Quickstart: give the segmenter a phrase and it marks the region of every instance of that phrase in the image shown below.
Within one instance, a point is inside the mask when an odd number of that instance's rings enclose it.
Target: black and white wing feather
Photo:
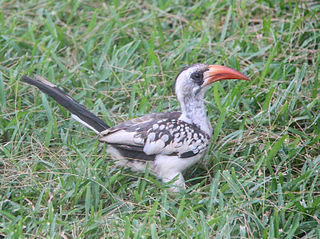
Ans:
[[[204,152],[210,141],[210,136],[195,125],[179,120],[181,113],[179,112],[165,112],[167,113],[154,114],[150,114],[142,117],[127,121],[104,131],[100,133],[101,137],[100,142],[108,143],[117,149],[123,157],[133,160],[144,160],[149,161],[154,160],[156,155],[162,154],[163,155],[178,156],[181,158],[188,158]]]

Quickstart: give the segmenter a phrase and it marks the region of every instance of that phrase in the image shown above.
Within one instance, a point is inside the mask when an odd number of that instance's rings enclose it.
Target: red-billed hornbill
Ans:
[[[228,79],[250,80],[247,76],[233,69],[227,67],[216,65],[196,64],[191,66],[183,68],[176,78],[175,85],[175,92],[181,107],[181,112],[153,113],[121,123],[115,126],[111,127],[72,98],[53,84],[40,78],[36,80],[26,76],[22,76],[22,80],[37,87],[42,91],[50,96],[61,105],[71,112],[74,119],[91,129],[100,136],[99,141],[108,144],[107,151],[113,159],[117,160],[117,164],[128,167],[137,171],[144,171],[148,162],[149,164],[149,170],[159,177],[165,182],[175,179],[171,190],[175,191],[185,187],[184,179],[182,175],[182,171],[194,164],[202,157],[207,149],[211,139],[213,130],[207,116],[203,98],[208,86],[217,81]]]

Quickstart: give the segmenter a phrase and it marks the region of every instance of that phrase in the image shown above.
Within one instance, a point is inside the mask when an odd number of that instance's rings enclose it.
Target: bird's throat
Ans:
[[[203,98],[199,97],[199,98],[190,97],[192,98],[185,97],[183,101],[181,103],[180,101],[182,114],[180,120],[186,121],[186,122],[197,125],[198,127],[209,135],[212,136],[212,127],[208,119],[206,110]]]

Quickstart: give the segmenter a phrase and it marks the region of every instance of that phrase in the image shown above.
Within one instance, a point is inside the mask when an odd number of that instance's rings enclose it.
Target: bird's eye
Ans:
[[[203,84],[203,73],[201,72],[195,72],[191,74],[191,77],[195,83],[199,85],[199,86]]]

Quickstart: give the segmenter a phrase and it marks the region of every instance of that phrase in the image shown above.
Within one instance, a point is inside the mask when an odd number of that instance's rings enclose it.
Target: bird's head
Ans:
[[[185,98],[194,98],[203,97],[204,94],[209,85],[215,82],[228,79],[251,80],[247,76],[231,68],[218,65],[196,64],[191,66],[185,67],[180,71],[176,79],[175,84],[175,91],[179,101],[181,102]]]

